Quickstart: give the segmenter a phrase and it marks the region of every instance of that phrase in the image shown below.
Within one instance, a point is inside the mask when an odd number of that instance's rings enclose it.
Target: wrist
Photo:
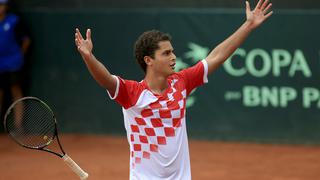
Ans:
[[[83,59],[86,61],[91,61],[94,57],[93,53],[91,52],[87,54],[83,54]]]
[[[252,31],[255,29],[253,22],[249,20],[246,20],[243,25],[244,28],[251,32]]]

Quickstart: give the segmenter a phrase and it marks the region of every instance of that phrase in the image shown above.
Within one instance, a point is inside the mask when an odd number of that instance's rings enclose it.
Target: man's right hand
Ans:
[[[86,39],[83,39],[83,38],[78,28],[76,28],[75,39],[75,43],[79,52],[84,60],[89,59],[92,55],[93,44],[91,38],[91,30],[89,29],[87,29],[86,35]]]

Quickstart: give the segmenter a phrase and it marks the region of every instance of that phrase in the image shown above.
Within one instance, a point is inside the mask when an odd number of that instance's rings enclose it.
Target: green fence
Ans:
[[[223,10],[209,9],[201,10],[189,9],[153,10],[136,10],[76,11],[53,11],[28,11],[23,13],[27,23],[30,25],[34,43],[31,73],[31,82],[29,90],[29,95],[40,97],[51,105],[56,113],[61,129],[66,132],[93,133],[108,133],[125,134],[121,108],[109,99],[107,93],[97,85],[89,74],[74,45],[74,30],[77,26],[84,32],[85,28],[91,28],[94,45],[94,53],[113,73],[128,79],[141,80],[144,75],[134,61],[132,48],[135,40],[144,30],[157,29],[170,33],[173,37],[173,43],[177,57],[177,65],[179,69],[190,66],[206,56],[210,50],[236,30],[244,20],[245,16],[242,10]],[[209,83],[195,91],[188,101],[187,125],[190,137],[226,140],[237,140],[267,142],[309,143],[320,143],[320,87],[319,83],[320,67],[319,35],[320,27],[318,23],[320,12],[314,11],[279,11],[274,14],[264,25],[252,33],[245,43],[240,47],[228,62],[209,77]]]

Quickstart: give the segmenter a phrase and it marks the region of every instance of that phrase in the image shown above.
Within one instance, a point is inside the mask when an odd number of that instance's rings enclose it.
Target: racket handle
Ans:
[[[79,176],[81,180],[85,180],[87,179],[89,175],[78,166],[66,153],[62,158],[64,161],[73,171],[74,172]]]

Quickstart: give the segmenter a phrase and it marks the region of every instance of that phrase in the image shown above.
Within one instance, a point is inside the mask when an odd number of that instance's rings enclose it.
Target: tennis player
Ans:
[[[91,39],[91,32],[89,28],[86,33],[86,39],[84,39],[78,29],[76,29],[75,38],[75,42],[78,49],[91,74],[100,86],[106,89],[110,97],[122,106],[125,126],[130,147],[130,180],[187,180],[191,179],[191,175],[188,142],[186,130],[186,99],[193,89],[203,84],[208,82],[207,75],[211,73],[215,70],[238,48],[251,32],[265,21],[273,13],[270,9],[272,5],[268,0],[259,0],[254,10],[251,10],[249,3],[246,1],[246,20],[238,30],[215,48],[212,51],[204,60],[200,61],[195,65],[177,73],[174,71],[176,58],[173,47],[170,41],[171,40],[169,35],[156,30],[144,32],[138,39],[135,44],[135,57],[141,67],[145,73],[145,78],[139,82],[125,79],[111,74],[103,64],[98,61],[92,53],[93,45]]]

